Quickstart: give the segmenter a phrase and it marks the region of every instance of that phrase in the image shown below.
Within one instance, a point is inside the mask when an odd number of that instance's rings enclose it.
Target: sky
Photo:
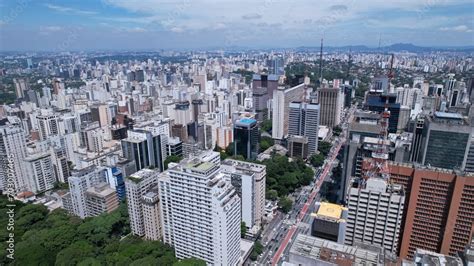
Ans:
[[[318,46],[323,37],[327,46],[364,45],[373,47],[390,45],[396,43],[410,43],[421,46],[474,46],[474,1],[470,0],[47,0],[0,0],[0,51],[22,51],[124,50],[197,49],[223,49],[231,47],[270,48],[287,48],[303,46]]]

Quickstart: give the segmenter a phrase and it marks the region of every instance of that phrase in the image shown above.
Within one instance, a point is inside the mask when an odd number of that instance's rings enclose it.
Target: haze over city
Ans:
[[[0,50],[57,50],[58,43],[70,40],[69,50],[120,49],[180,49],[246,47],[253,48],[289,48],[303,46],[317,46],[320,38],[325,37],[327,46],[365,45],[373,47],[386,46],[396,43],[411,43],[421,46],[474,46],[472,12],[472,2],[467,0],[455,0],[335,1],[315,1],[305,0],[285,1],[281,0],[239,1],[232,0],[216,1],[207,0],[193,1],[189,0],[171,1],[149,0],[140,1],[108,0],[67,1],[63,0],[45,1],[17,0],[19,1],[0,1]]]

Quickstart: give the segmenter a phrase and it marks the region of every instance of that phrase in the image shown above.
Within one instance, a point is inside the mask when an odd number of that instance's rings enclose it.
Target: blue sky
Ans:
[[[259,47],[272,48],[318,45],[320,37],[324,37],[326,45],[335,46],[360,44],[377,47],[381,35],[382,45],[404,42],[424,46],[463,46],[474,45],[474,5],[472,0],[288,0],[100,0],[0,0],[0,50],[59,50],[132,49],[209,48],[223,48],[231,46]]]

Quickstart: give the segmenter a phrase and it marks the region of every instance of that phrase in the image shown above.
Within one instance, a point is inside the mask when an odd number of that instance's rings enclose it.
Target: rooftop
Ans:
[[[318,210],[316,213],[317,216],[322,216],[331,218],[336,219],[340,219],[342,215],[343,210],[345,210],[345,208],[343,206],[336,204],[325,202],[321,202]]]
[[[315,237],[306,235],[299,233],[290,249],[290,253],[308,258],[310,259],[335,263],[339,260],[350,261],[354,265],[383,265],[381,257],[379,253],[360,248],[360,247],[344,245],[339,243]]]
[[[237,121],[238,122],[242,124],[250,125],[257,122],[255,121],[257,120],[250,118],[243,118]]]

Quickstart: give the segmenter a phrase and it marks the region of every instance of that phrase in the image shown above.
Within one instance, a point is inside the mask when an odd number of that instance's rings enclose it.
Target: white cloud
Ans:
[[[72,8],[68,7],[50,4],[45,4],[46,7],[52,10],[63,13],[72,13],[80,15],[94,15],[98,13],[94,11],[89,11]]]
[[[262,15],[255,13],[251,14],[246,14],[241,17],[246,20],[250,20],[261,19],[262,17]]]
[[[184,32],[184,29],[180,27],[173,27],[169,30],[176,33],[180,33]]]
[[[124,30],[128,32],[135,33],[142,33],[147,31],[146,29],[139,27],[135,27],[133,28],[125,28]]]
[[[41,26],[40,29],[40,31],[55,32],[62,30],[62,27],[58,26]]]
[[[465,25],[457,25],[459,26],[447,27],[441,27],[440,30],[443,31],[447,31],[462,32],[469,33],[474,31],[467,26]]]

